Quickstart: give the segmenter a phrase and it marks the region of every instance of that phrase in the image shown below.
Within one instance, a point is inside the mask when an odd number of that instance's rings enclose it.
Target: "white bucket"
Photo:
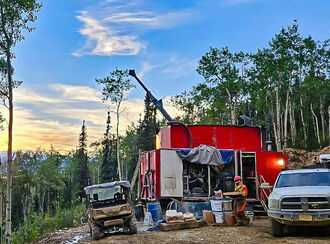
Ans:
[[[250,224],[252,224],[253,223],[254,215],[253,211],[246,211],[247,218],[248,216],[250,220]]]
[[[213,212],[213,213],[215,217],[215,221],[216,223],[220,223],[220,224],[224,223],[224,214],[221,210],[220,212]]]
[[[223,210],[226,212],[231,212],[233,211],[232,204],[232,199],[222,199]]]
[[[222,204],[222,199],[212,199],[211,201],[210,199],[211,205],[212,212],[213,211],[223,211]]]

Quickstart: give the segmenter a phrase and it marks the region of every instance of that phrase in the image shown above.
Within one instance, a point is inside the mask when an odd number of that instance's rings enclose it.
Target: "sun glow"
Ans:
[[[78,144],[78,138],[81,128],[82,120],[86,120],[88,137],[88,144],[97,140],[102,137],[105,127],[107,108],[102,104],[99,92],[91,87],[83,86],[77,86],[58,84],[52,84],[48,87],[49,91],[42,93],[36,89],[21,88],[17,89],[15,96],[14,115],[13,142],[13,150],[35,150],[39,147],[49,149],[52,145],[56,150],[63,151],[68,151],[75,148]],[[124,101],[122,105],[125,110],[121,117],[120,124],[120,134],[124,135],[128,125],[138,120],[144,109],[144,103],[143,99],[131,98]],[[2,124],[4,128],[0,133],[0,151],[6,151],[8,140],[7,121]],[[164,105],[166,109],[173,117],[179,114],[177,110],[169,104],[168,98],[164,100]],[[114,133],[116,126],[115,116],[111,115],[112,131]],[[0,111],[5,118],[9,110],[0,107]],[[157,118],[162,119],[162,117],[159,113]]]

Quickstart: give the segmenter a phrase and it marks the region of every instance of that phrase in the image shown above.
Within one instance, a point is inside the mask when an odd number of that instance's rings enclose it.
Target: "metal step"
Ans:
[[[261,210],[255,209],[252,211],[255,213],[266,213],[265,210]]]

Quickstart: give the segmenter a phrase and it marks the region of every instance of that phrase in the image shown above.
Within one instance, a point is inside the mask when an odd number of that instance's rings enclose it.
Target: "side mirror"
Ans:
[[[93,199],[94,201],[98,201],[98,194],[96,193],[93,194]]]
[[[274,187],[269,185],[271,184],[267,183],[262,183],[260,186],[261,189],[268,189],[268,190],[273,188]]]

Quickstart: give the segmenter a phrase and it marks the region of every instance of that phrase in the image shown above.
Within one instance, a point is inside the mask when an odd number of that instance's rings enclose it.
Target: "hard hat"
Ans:
[[[235,181],[241,180],[241,177],[239,176],[235,176],[234,178],[234,182]]]

